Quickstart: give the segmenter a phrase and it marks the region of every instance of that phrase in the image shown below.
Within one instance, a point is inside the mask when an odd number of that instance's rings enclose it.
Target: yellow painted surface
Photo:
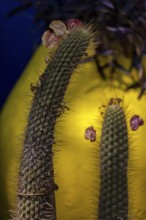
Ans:
[[[70,110],[66,112],[57,120],[55,137],[57,144],[53,146],[55,154],[54,162],[55,172],[55,181],[58,185],[59,189],[56,193],[57,220],[79,220],[86,219],[95,220],[97,212],[100,180],[99,179],[99,167],[98,163],[99,155],[99,146],[102,122],[102,117],[99,110],[100,105],[107,103],[106,100],[113,97],[119,97],[123,99],[123,107],[125,111],[129,134],[129,160],[128,175],[129,197],[129,220],[145,220],[146,218],[146,138],[146,96],[143,96],[141,100],[136,99],[140,90],[135,90],[124,92],[122,84],[114,81],[112,87],[110,82],[105,82],[101,80],[97,71],[95,63],[87,63],[81,66],[71,79],[71,82],[65,96],[65,101]],[[48,52],[41,46],[33,57],[11,93],[3,109],[1,116],[1,153],[0,157],[2,169],[1,175],[3,178],[2,186],[5,190],[7,196],[7,200],[10,206],[15,202],[17,187],[17,176],[22,146],[26,123],[32,97],[32,93],[30,90],[30,83],[35,82],[44,69],[45,65],[44,58]],[[130,131],[129,120],[134,114],[138,114],[145,120],[145,124],[139,130],[134,132]],[[97,134],[97,141],[92,143],[84,138],[85,129],[91,125],[95,127]],[[124,77],[124,81],[129,82],[128,78]],[[5,204],[3,204],[3,209],[5,208]]]

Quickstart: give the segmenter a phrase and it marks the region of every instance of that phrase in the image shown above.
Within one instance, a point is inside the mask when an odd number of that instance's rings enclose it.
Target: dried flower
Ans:
[[[52,48],[58,44],[59,42],[59,38],[54,35],[54,33],[52,33],[48,30],[49,31],[45,31],[42,36],[42,41],[43,45],[44,45],[48,48]]]
[[[55,35],[57,36],[61,36],[65,34],[66,33],[66,29],[67,29],[65,24],[60,20],[54,20],[50,23],[49,27],[53,30]]]
[[[135,115],[130,119],[130,126],[133,131],[137,130],[139,127],[140,125],[141,127],[144,123],[144,120],[141,118],[139,117],[141,116]]]
[[[122,99],[120,98],[110,98],[109,102],[107,103],[110,105],[119,105],[122,101]]]
[[[92,142],[96,140],[96,131],[93,126],[88,127],[85,131],[85,139],[88,139]]]
[[[67,26],[60,20],[54,20],[50,23],[49,28],[53,30],[53,33],[52,33],[48,30],[43,33],[42,37],[42,41],[43,45],[44,45],[48,48],[52,48],[62,41],[62,39],[66,37],[70,32],[72,30],[76,27],[82,25],[82,22],[80,20],[76,19],[71,19],[67,21]]]

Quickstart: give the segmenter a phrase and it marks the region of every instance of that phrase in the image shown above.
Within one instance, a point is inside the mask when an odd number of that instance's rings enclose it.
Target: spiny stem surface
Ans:
[[[36,89],[28,121],[23,149],[19,180],[17,209],[14,218],[18,220],[43,220],[47,219],[51,220],[55,220],[56,218],[55,198],[54,191],[56,187],[54,183],[53,155],[52,150],[52,146],[54,142],[54,128],[56,123],[56,119],[60,116],[62,109],[62,102],[72,74],[83,56],[88,46],[90,39],[90,31],[83,27],[73,30],[67,38],[63,40],[61,44],[56,51],[51,61],[48,65],[43,75],[41,76],[40,81]]]
[[[128,152],[128,135],[125,117],[124,113],[123,108],[118,105],[108,105],[105,115],[102,129],[102,133],[100,147],[100,186],[99,209],[99,220],[115,220],[119,219],[128,220],[128,195],[127,174]]]

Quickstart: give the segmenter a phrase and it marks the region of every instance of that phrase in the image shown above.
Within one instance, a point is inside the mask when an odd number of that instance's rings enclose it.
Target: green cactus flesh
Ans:
[[[118,105],[113,104],[109,105],[105,113],[102,130],[101,140],[100,147],[100,184],[99,207],[99,220],[111,220],[124,219],[124,220],[128,219],[128,197],[127,174],[128,152],[128,138],[127,127],[124,113],[123,108]]]
[[[52,220],[56,219],[55,196],[54,189],[55,191],[56,186],[54,182],[53,155],[52,146],[54,142],[54,129],[57,117],[60,115],[64,96],[72,74],[80,61],[86,50],[90,40],[90,31],[83,26],[72,31],[62,42],[54,54],[44,73],[40,78],[40,82],[36,89],[29,116],[26,131],[22,155],[19,179],[19,183],[17,197],[17,207],[13,218],[20,220],[32,219],[35,220],[47,219]]]

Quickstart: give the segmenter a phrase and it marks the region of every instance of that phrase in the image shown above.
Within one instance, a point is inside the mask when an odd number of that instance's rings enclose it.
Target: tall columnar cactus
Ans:
[[[100,185],[99,208],[99,220],[111,220],[124,219],[124,220],[128,219],[128,198],[127,175],[128,150],[128,135],[126,122],[124,112],[122,107],[117,103],[113,103],[107,107],[105,114],[103,123],[101,139],[100,148],[100,178],[101,180]]]
[[[40,219],[48,219],[52,220],[56,219],[55,200],[54,191],[57,185],[54,183],[53,154],[52,148],[54,141],[54,128],[57,118],[60,114],[63,107],[62,102],[72,74],[87,49],[91,36],[90,30],[84,26],[74,28],[71,32],[62,42],[54,54],[52,59],[46,68],[44,73],[40,78],[36,89],[29,116],[23,148],[20,172],[17,202],[17,208],[14,219],[32,219],[36,220]]]

